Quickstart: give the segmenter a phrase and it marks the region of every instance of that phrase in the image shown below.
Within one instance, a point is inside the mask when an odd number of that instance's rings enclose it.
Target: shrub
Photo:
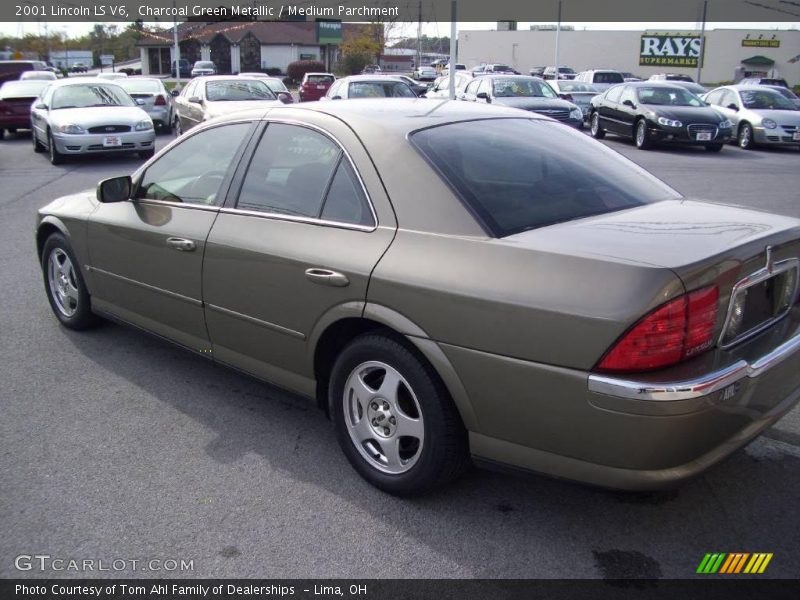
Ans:
[[[311,72],[325,72],[325,68],[324,64],[318,61],[308,60],[294,61],[288,65],[287,72],[288,78],[298,82],[303,78],[306,73]]]
[[[268,75],[275,77],[280,76],[282,73],[280,68],[272,67],[264,69],[266,70],[263,71]]]

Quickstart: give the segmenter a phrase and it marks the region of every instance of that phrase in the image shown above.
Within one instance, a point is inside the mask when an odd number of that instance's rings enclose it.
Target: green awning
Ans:
[[[761,65],[770,66],[775,64],[775,61],[767,57],[761,55],[757,55],[746,59],[744,59],[740,62],[743,64],[754,65]]]

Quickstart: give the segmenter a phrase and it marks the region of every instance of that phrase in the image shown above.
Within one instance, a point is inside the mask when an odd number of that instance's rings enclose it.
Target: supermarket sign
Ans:
[[[703,44],[701,36],[695,33],[646,33],[641,35],[639,66],[664,66],[697,67]]]

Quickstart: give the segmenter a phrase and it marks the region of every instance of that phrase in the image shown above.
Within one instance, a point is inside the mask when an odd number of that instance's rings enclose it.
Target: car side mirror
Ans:
[[[102,203],[111,203],[127,201],[130,198],[132,186],[131,176],[127,175],[106,179],[100,182],[97,187],[97,199]]]
[[[633,101],[629,99],[627,99],[623,101],[623,105],[628,106],[632,108],[636,108],[636,107]]]
[[[284,92],[280,91],[282,92],[277,92],[277,96],[280,101],[285,104],[288,104],[293,103],[293,99],[290,93],[288,92]]]
[[[145,102],[143,99],[137,98],[135,101],[137,105],[142,106],[146,103]]]
[[[178,89],[172,89],[170,92],[171,97],[175,97],[179,96],[180,92]]]
[[[727,108],[738,112],[739,109],[737,105],[733,103],[732,103],[728,105],[727,104]]]
[[[200,97],[196,96],[193,96],[188,99],[188,102],[192,103],[201,104],[202,104],[202,101]]]
[[[336,95],[331,97],[332,100],[340,100],[343,98],[339,95]]]
[[[476,98],[485,100],[486,102],[491,103],[491,99],[487,92],[479,92],[476,96]]]
[[[47,110],[48,108],[47,104],[43,103],[36,103],[33,108],[40,110]]]

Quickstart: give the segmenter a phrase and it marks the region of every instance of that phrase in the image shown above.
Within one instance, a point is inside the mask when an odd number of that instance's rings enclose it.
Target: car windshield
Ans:
[[[574,70],[572,68],[566,67],[559,67],[559,69],[558,69],[560,73],[565,73],[569,74],[574,73]]]
[[[765,110],[796,110],[795,106],[787,99],[775,91],[766,89],[759,90],[743,90],[740,92],[743,103],[746,109]]]
[[[624,79],[621,73],[617,72],[596,72],[593,77],[593,82],[596,83],[606,84],[613,83],[623,83]]]
[[[214,64],[213,62],[203,61],[199,61],[195,63],[194,68],[197,69],[212,69],[214,68]]]
[[[151,80],[127,79],[119,81],[118,85],[130,93],[157,93],[161,92],[161,84],[159,81]]]
[[[123,89],[116,85],[98,84],[79,84],[60,87],[54,91],[50,109],[79,108],[109,106],[136,106],[135,102]]]
[[[266,78],[262,81],[268,86],[271,91],[276,92],[282,92],[289,91],[283,83],[283,82],[278,79],[272,78]]]
[[[622,156],[572,129],[551,121],[511,118],[453,123],[420,130],[411,135],[410,141],[430,162],[455,191],[473,214],[498,238],[552,224],[625,209],[681,196],[665,184]]]
[[[334,81],[334,77],[330,75],[308,75],[306,81],[307,83],[320,84],[329,84]]]
[[[12,81],[3,83],[0,89],[0,99],[4,99],[18,97],[32,98],[37,97],[44,88],[48,86],[50,82],[46,81],[41,81],[34,80],[30,81]]]
[[[577,82],[571,82],[561,81],[557,84],[561,92],[579,92],[600,93],[596,88],[589,84]]]
[[[794,100],[798,98],[796,94],[787,88],[781,87],[777,87],[773,88],[775,92],[790,100]]]
[[[557,96],[549,85],[540,80],[532,78],[501,78],[493,80],[493,89],[495,97],[537,97],[556,98]]]
[[[383,97],[388,98],[416,97],[412,90],[404,82],[388,82],[350,82],[349,93],[349,98],[379,98]]]
[[[637,89],[637,95],[640,103],[644,104],[662,106],[682,106],[701,107],[706,105],[702,100],[684,88],[674,87],[657,87],[641,87]]]
[[[206,95],[206,99],[212,102],[235,101],[252,101],[275,100],[276,96],[262,80],[253,80],[239,79],[237,80],[221,80],[209,81],[205,83]]]

